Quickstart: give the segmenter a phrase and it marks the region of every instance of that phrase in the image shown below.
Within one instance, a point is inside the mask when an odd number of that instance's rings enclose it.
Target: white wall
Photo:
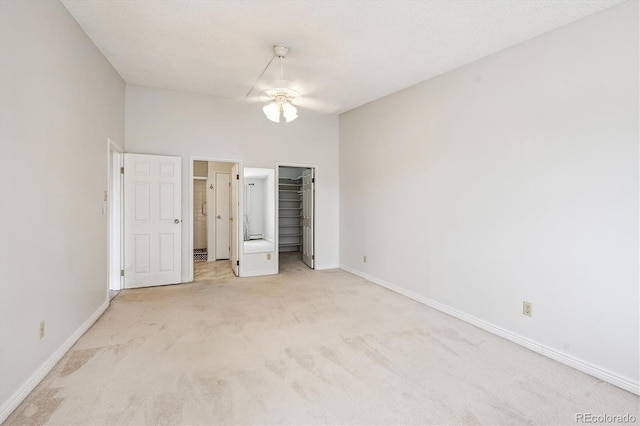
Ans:
[[[244,167],[256,167],[275,168],[276,162],[316,164],[317,229],[316,254],[318,268],[338,267],[338,117],[302,109],[297,120],[287,124],[279,124],[268,121],[261,110],[262,105],[241,101],[223,100],[205,95],[127,85],[126,104],[126,127],[127,151],[132,152],[183,156],[183,193],[188,194],[189,171],[188,162],[190,157],[206,157],[234,161],[239,159]],[[183,198],[183,280],[189,280],[191,273],[189,239],[188,196]]]
[[[341,115],[340,120],[340,261],[346,268],[398,287],[401,291],[444,308],[448,308],[544,346],[558,358],[568,355],[567,363],[582,360],[618,384],[637,391],[639,375],[638,178],[638,2],[630,1]],[[523,299],[533,303],[533,318],[521,314]]]
[[[265,225],[264,232],[264,239],[273,243],[276,244],[275,238],[276,232],[275,228],[276,224],[276,216],[277,208],[275,200],[276,200],[276,193],[277,189],[275,179],[275,168],[271,173],[266,176],[265,183],[265,217],[264,221]]]
[[[124,145],[124,111],[125,89],[123,81],[58,1],[16,2],[1,1],[0,6],[0,190],[2,195],[0,219],[0,422],[34,383],[56,359],[107,304],[107,216],[102,215],[103,191],[107,190],[108,136],[120,145]],[[45,319],[46,333],[44,339],[39,339],[39,322]]]

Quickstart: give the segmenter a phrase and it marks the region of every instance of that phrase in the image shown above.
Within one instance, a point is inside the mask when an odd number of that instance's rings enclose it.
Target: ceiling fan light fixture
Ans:
[[[283,79],[283,60],[289,52],[289,47],[277,43],[274,47],[274,56],[280,58],[280,79],[275,82],[279,87],[263,91],[263,96],[269,103],[263,107],[263,112],[270,121],[276,122],[280,122],[282,117],[288,123],[298,118],[296,107],[292,105],[292,101],[299,96],[299,93],[287,87],[289,85],[287,81]]]
[[[297,112],[297,108],[290,103],[299,95],[296,91],[285,88],[277,88],[275,89],[269,89],[263,92],[265,98],[270,102],[263,107],[263,111],[269,120],[276,122],[280,122],[282,117],[288,123],[298,118]]]
[[[273,101],[263,107],[263,111],[265,115],[269,120],[277,123],[281,121],[282,117],[288,123],[298,118],[297,112],[297,108],[291,104],[290,100],[287,96],[281,95],[273,97]]]
[[[263,111],[267,118],[272,121],[278,123],[280,120],[280,107],[277,102],[272,102],[263,107]]]
[[[287,101],[286,103],[282,104],[283,115],[287,123],[288,123],[298,118],[297,112],[297,108]]]

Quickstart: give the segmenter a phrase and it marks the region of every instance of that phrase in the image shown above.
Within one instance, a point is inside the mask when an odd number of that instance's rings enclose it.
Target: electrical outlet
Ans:
[[[367,258],[366,254],[363,258],[363,262],[366,263],[367,263]]]
[[[43,319],[40,323],[39,328],[39,334],[41,340],[45,335],[45,322]]]
[[[523,301],[523,315],[525,315],[531,317],[532,317],[532,304],[531,302]]]
[[[267,253],[267,260],[271,260],[271,253]]]

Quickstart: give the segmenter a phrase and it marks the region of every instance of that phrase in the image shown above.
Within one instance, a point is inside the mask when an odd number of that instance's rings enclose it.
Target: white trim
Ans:
[[[84,333],[88,330],[107,309],[109,305],[108,299],[70,336],[65,341],[47,360],[39,366],[36,370],[0,407],[0,423],[4,422],[8,417],[33,390],[55,366]]]
[[[241,277],[253,277],[269,275],[276,275],[279,273],[271,269],[269,270],[262,270],[246,272],[243,272],[243,276],[242,274]]]
[[[640,383],[583,360],[548,347],[540,343],[465,313],[436,301],[352,268],[341,264],[340,268],[344,270],[390,290],[442,312],[469,323],[477,327],[515,343],[542,355],[595,377],[640,396]]]
[[[337,269],[341,268],[341,266],[337,264],[332,264],[320,265],[316,264],[315,266],[315,270],[322,270]]]
[[[112,138],[107,138],[108,144],[110,148],[113,148],[113,150],[118,152],[121,153],[125,153],[124,148],[123,148],[118,144],[111,139]]]
[[[112,188],[113,174],[112,153],[119,153],[120,168],[124,166],[124,149],[110,138],[107,138],[107,199],[106,203],[107,213],[107,261],[108,265],[107,272],[107,298],[109,298],[113,278],[111,275],[114,261],[112,258],[112,249],[111,245],[113,241],[112,230],[114,219],[112,212],[113,193]],[[117,177],[120,188],[119,194],[120,208],[118,221],[120,226],[119,245],[120,245],[118,262],[120,266],[118,270],[123,270],[124,248],[124,200],[123,181],[122,174],[118,173]],[[124,288],[124,280],[118,271],[119,287],[118,291]]]

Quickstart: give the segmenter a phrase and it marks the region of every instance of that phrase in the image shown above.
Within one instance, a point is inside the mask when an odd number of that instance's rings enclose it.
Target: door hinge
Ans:
[[[239,174],[237,174],[236,177],[237,180],[239,180]]]
[[[312,181],[310,182],[315,183],[315,178],[312,178]]]
[[[121,167],[120,169],[120,173],[123,174],[124,174],[124,167]]]
[[[315,255],[312,255],[311,258],[313,260],[315,260]]]
[[[126,272],[122,269],[121,271],[120,269],[120,276],[123,277],[124,277],[125,274],[123,273]]]
[[[231,183],[229,183],[229,187],[231,187]]]
[[[237,260],[236,263],[237,266],[239,266],[239,260]]]

